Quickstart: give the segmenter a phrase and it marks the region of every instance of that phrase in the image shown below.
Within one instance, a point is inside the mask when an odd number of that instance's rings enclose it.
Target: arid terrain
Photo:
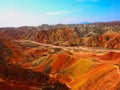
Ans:
[[[77,24],[65,25],[61,24],[55,25],[48,25],[46,24],[34,27],[27,26],[15,28],[13,27],[0,28],[0,90],[120,90],[120,21],[114,22],[97,23],[83,24]]]

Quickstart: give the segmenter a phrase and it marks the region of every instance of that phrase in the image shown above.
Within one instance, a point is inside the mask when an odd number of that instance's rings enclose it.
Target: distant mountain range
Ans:
[[[120,22],[119,21],[115,22],[103,22],[89,23],[84,22],[80,24],[69,24],[65,25],[63,24],[53,25],[49,25],[45,24],[38,26],[30,26],[16,27],[18,28],[12,27],[0,28],[0,90],[120,90]]]

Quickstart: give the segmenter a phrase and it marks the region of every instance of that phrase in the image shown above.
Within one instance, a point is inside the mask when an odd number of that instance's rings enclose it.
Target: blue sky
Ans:
[[[120,20],[120,0],[0,0],[0,27],[19,26],[24,26],[26,25],[31,26],[35,26],[43,24],[56,24],[60,23],[67,24],[85,22],[87,22],[110,21]]]

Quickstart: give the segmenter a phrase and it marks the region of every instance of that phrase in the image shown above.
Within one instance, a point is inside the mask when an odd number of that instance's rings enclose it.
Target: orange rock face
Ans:
[[[31,27],[8,28],[1,28],[0,31],[0,90],[120,90],[120,32],[120,26],[119,22],[113,22],[109,23],[96,23],[88,25],[84,25],[60,27],[57,26],[52,28],[48,28],[48,30],[41,30],[41,28]]]
[[[120,51],[119,53],[117,52],[109,52],[105,54],[100,57],[100,59],[105,60],[120,60]]]

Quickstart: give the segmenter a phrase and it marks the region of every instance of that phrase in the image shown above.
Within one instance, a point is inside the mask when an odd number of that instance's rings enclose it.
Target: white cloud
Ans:
[[[65,11],[53,12],[47,13],[47,16],[46,13],[39,14],[38,12],[38,14],[30,12],[31,13],[27,12],[19,11],[12,9],[11,10],[9,9],[4,10],[6,9],[2,10],[0,10],[0,27],[11,27],[26,26],[36,26],[42,24],[55,24],[60,23],[61,18],[61,14],[69,13],[67,12],[69,11]],[[52,16],[51,18],[50,15],[60,15],[60,17],[56,16],[58,17],[54,17],[54,21]]]
[[[46,21],[46,18],[44,18],[44,15],[39,16],[41,15],[35,15],[34,13],[32,14],[33,13],[28,13],[20,11],[14,10],[2,10],[0,14],[0,27],[4,27],[8,26],[6,27],[16,26],[31,25],[38,25],[45,22],[43,21]]]
[[[50,16],[55,15],[59,15],[67,13],[66,11],[58,11],[56,12],[48,12],[47,15],[52,15]]]

